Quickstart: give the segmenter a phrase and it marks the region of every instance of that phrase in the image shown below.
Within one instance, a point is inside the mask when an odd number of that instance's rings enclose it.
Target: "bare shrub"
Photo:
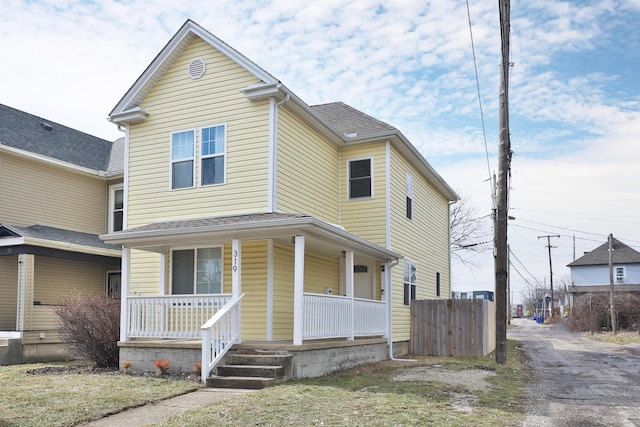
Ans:
[[[66,305],[56,307],[56,313],[60,320],[60,327],[59,331],[62,339],[74,357],[84,358],[94,361],[98,367],[118,367],[119,355],[117,344],[120,330],[120,300],[104,296],[73,296],[67,299]]]
[[[567,323],[568,328],[575,331],[588,331],[595,332],[603,329],[607,330],[611,329],[610,318],[610,297],[609,293],[604,292],[584,295],[575,299],[572,311]],[[640,330],[640,294],[635,292],[619,293],[615,295],[615,300],[616,324],[618,329],[623,330]]]

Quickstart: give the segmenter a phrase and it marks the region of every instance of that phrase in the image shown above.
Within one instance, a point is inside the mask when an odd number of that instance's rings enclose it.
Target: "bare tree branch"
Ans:
[[[473,265],[469,258],[473,254],[480,253],[490,249],[493,242],[491,234],[487,232],[489,217],[488,215],[478,216],[476,209],[466,197],[462,197],[457,203],[453,204],[450,210],[450,251],[452,256],[463,264],[469,266]]]

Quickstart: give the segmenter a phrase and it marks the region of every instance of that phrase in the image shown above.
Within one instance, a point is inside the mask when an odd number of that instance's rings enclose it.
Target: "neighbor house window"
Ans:
[[[416,262],[406,259],[404,261],[404,305],[410,305],[410,301],[416,299]]]
[[[625,280],[625,268],[623,267],[617,267],[616,266],[615,271],[616,282],[624,282]]]
[[[225,180],[225,159],[226,137],[226,130],[224,125],[209,127],[201,129],[201,169],[200,173],[201,177],[200,181],[202,185],[222,184]]]
[[[372,159],[360,159],[358,160],[353,160],[348,162],[349,186],[349,199],[372,197]]]
[[[191,129],[190,131],[176,132],[172,134],[171,147],[171,188],[176,189],[194,187],[194,160],[195,154],[194,147],[195,132]]]
[[[407,172],[406,177],[406,216],[408,219],[412,219],[412,207],[413,191],[413,187],[412,176],[411,174]]]
[[[113,272],[107,272],[107,296],[114,298],[121,298],[121,271]]]
[[[124,192],[122,184],[110,186],[109,197],[109,204],[110,208],[109,219],[109,232],[121,231],[123,229],[124,213]]]
[[[441,296],[441,279],[440,272],[436,272],[436,296],[439,297]]]
[[[222,293],[222,268],[223,264],[221,247],[206,248],[175,250],[172,251],[172,294],[211,294]]]

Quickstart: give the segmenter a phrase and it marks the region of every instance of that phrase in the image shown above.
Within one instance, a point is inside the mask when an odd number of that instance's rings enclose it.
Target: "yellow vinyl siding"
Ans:
[[[107,185],[104,179],[76,172],[10,154],[4,153],[0,155],[0,181],[2,185],[2,191],[0,195],[0,221],[7,224],[26,226],[39,224],[83,232],[98,234],[106,233],[106,219]]]
[[[340,224],[348,231],[381,246],[386,246],[386,213],[385,209],[386,201],[385,178],[386,174],[385,167],[385,142],[364,144],[343,148],[341,158],[341,186],[340,190],[341,198],[341,215]],[[348,200],[348,165],[349,161],[363,158],[372,158],[373,164],[373,198]]]
[[[339,260],[333,257],[307,251],[305,257],[304,291],[313,293],[324,294],[326,288],[332,288],[333,295],[338,295],[339,291]]]
[[[391,153],[391,249],[400,253],[417,264],[417,276],[416,299],[436,299],[436,272],[440,272],[440,298],[448,298],[450,294],[450,283],[448,221],[448,200],[429,185],[425,179],[392,148]],[[394,333],[394,340],[405,340],[409,338],[410,316],[409,308],[403,305],[403,287],[396,286],[393,293]],[[411,173],[413,180],[413,213],[411,221],[406,218],[406,172]],[[403,261],[393,270],[395,283],[403,283]]]
[[[242,301],[242,339],[266,339],[266,322],[267,262],[267,241],[258,242],[243,242],[241,246],[241,262],[242,292],[246,294]],[[225,245],[225,293],[231,293],[231,278],[232,266],[231,243]]]
[[[276,209],[286,212],[307,214],[330,223],[338,223],[338,203],[339,153],[337,148],[332,142],[328,141],[285,107],[281,107],[278,114],[277,195],[277,204]]]
[[[18,256],[2,256],[0,259],[0,330],[9,331],[16,331],[16,318],[18,275]]]
[[[166,219],[204,217],[242,213],[263,212],[267,210],[269,101],[251,102],[239,91],[257,82],[255,77],[197,37],[192,42],[141,102],[150,114],[146,122],[130,126],[130,135],[128,228]],[[201,127],[226,124],[226,184],[199,187],[200,166],[199,161]],[[195,130],[196,159],[196,187],[176,190],[170,190],[171,152],[171,132]],[[202,58],[207,63],[207,70],[201,79],[193,80],[187,76],[187,65],[195,58]]]
[[[91,263],[38,256],[35,260],[34,279],[34,291],[33,300],[39,302],[44,305],[57,304],[63,303],[66,297],[73,295],[106,295],[106,267]]]
[[[160,287],[160,254],[156,253],[132,249],[130,263],[130,284],[129,295],[159,295],[161,290]],[[170,256],[167,256],[167,270],[166,275],[167,293],[171,293],[169,274]]]
[[[273,325],[273,336],[275,340],[282,339],[291,339],[293,335],[293,312],[294,254],[293,247],[279,243],[274,243],[274,287],[273,310],[274,314]]]

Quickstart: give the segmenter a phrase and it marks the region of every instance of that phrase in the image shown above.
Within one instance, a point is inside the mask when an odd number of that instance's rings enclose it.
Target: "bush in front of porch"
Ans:
[[[94,361],[99,368],[117,368],[119,360],[119,350],[117,344],[120,331],[120,299],[104,296],[72,296],[66,299],[67,303],[56,308],[56,313],[61,321],[59,331],[62,340],[66,345],[72,356]]]

